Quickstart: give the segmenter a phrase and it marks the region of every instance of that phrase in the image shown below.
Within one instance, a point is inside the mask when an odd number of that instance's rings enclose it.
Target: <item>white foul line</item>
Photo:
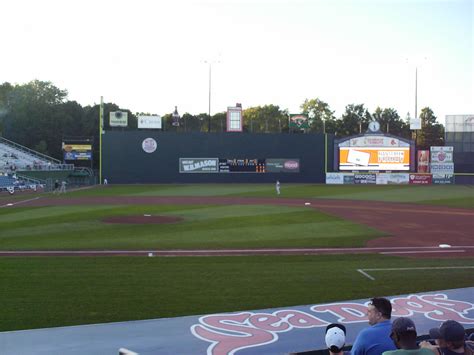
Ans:
[[[449,266],[445,267],[422,267],[400,268],[387,268],[357,269],[357,271],[366,277],[373,281],[376,279],[370,275],[366,272],[364,271],[396,271],[417,270],[431,270],[436,269],[440,270],[445,269],[474,269],[474,266]]]
[[[371,276],[367,273],[365,272],[361,269],[357,269],[358,273],[359,271],[360,273],[368,278],[373,281],[375,280],[375,278]]]
[[[12,205],[17,205],[23,203],[30,202],[38,199],[41,197],[37,197],[30,199],[26,200],[22,200],[14,203],[10,203],[5,205],[0,206],[0,208],[14,206]]]

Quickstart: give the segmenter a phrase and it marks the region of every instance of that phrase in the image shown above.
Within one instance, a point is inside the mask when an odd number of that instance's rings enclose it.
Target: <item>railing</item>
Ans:
[[[45,185],[46,184],[46,180],[42,180],[40,179],[34,178],[20,174],[17,173],[15,174],[17,178],[31,184],[41,184]]]

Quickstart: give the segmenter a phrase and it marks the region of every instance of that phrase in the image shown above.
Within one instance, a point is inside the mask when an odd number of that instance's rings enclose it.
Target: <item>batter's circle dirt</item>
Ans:
[[[174,216],[144,215],[133,215],[131,216],[113,216],[102,219],[102,222],[116,224],[166,224],[182,222],[183,218]]]

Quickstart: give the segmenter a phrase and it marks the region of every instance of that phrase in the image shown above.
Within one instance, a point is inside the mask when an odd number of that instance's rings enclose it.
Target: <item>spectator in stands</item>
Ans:
[[[439,328],[434,328],[429,331],[430,337],[436,341],[436,346],[427,341],[424,341],[419,345],[424,348],[430,349],[437,355],[458,355],[460,354],[473,355],[473,350],[466,345],[466,335],[464,327],[459,322],[452,320],[444,321]]]
[[[351,349],[351,354],[358,355],[379,355],[386,351],[397,349],[390,338],[391,330],[391,323],[390,321],[392,309],[390,301],[385,298],[372,298],[367,308],[367,315],[369,323],[371,327],[362,330],[358,335]]]
[[[328,325],[326,329],[325,340],[330,355],[343,355],[343,348],[345,344],[346,330],[345,326],[341,324],[334,323],[329,325]]]
[[[384,352],[383,355],[433,355],[433,353],[430,349],[424,348],[420,348],[417,344],[417,334],[415,325],[413,321],[409,318],[401,317],[393,321],[391,334],[390,336],[398,350],[388,351]]]

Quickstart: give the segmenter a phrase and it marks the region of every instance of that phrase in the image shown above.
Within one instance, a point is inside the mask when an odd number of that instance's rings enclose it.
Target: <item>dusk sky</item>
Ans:
[[[172,112],[176,105],[180,113],[208,113],[209,68],[205,61],[212,61],[212,78],[211,113],[221,112],[238,102],[246,107],[273,104],[297,114],[304,99],[319,98],[327,103],[339,118],[346,105],[363,103],[372,112],[377,106],[395,108],[403,119],[409,111],[413,117],[415,106],[415,68],[418,68],[418,109],[430,106],[442,124],[446,114],[474,114],[474,45],[473,0],[332,0],[284,1],[280,0],[204,1],[179,0],[149,1],[91,1],[17,0],[2,3],[0,30],[3,35],[0,62],[0,81],[22,84],[35,79],[48,81],[69,92],[68,98],[84,105],[98,103],[103,95],[105,102],[113,102],[133,112],[147,112],[161,115]]]

